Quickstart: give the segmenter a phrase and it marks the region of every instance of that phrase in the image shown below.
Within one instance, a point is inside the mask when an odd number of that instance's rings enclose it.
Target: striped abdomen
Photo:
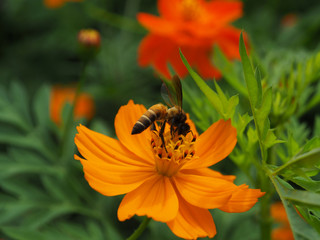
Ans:
[[[152,106],[139,118],[139,119],[135,124],[133,127],[131,135],[136,134],[137,134],[142,132],[150,126],[153,122],[157,120],[164,120],[167,114],[167,107],[162,104],[157,104]]]

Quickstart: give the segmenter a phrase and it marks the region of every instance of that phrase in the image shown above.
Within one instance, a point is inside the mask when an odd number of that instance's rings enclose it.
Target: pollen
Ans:
[[[183,0],[180,5],[181,9],[182,16],[185,22],[186,21],[194,21],[200,19],[203,14],[202,12],[203,10],[197,0]]]
[[[183,166],[186,163],[191,160],[196,158],[194,146],[196,137],[190,131],[186,136],[182,135],[177,135],[172,136],[169,131],[164,134],[164,145],[158,131],[154,130],[152,133],[151,145],[154,155],[155,163],[155,167],[158,174],[170,177],[174,176]]]

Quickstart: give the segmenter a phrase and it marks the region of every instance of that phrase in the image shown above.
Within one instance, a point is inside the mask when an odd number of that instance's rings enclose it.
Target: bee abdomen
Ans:
[[[167,108],[162,104],[156,104],[149,108],[139,119],[135,124],[133,127],[131,134],[137,134],[142,132],[151,125],[154,121],[162,119],[166,116]]]

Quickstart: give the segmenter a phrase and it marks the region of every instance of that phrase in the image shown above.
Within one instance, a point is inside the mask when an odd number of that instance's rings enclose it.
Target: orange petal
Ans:
[[[209,13],[213,19],[218,20],[218,24],[224,25],[233,21],[241,17],[242,15],[242,2],[240,1],[223,1],[219,0],[221,1],[213,1],[207,2],[206,7]]]
[[[221,74],[218,69],[214,67],[210,60],[211,56],[211,46],[210,48],[204,49],[200,52],[198,54],[198,59],[196,63],[195,64],[196,67],[202,77],[207,79],[212,78],[210,79],[214,78],[217,79],[221,77]]]
[[[173,177],[174,182],[179,192],[184,199],[191,204],[202,208],[206,208],[210,209],[222,207],[231,197],[234,190],[236,186],[231,182],[220,177],[216,177],[208,175],[197,175],[193,172],[189,173],[183,172],[185,171],[181,171]]]
[[[144,37],[139,46],[138,51],[138,62],[140,66],[146,66],[153,63],[154,59],[155,56],[158,50],[158,46],[160,45],[161,47],[161,43],[159,43],[159,37],[156,35],[150,34],[145,37]]]
[[[178,199],[169,178],[165,177],[161,175],[155,175],[150,179],[148,180],[136,189],[133,191],[128,193],[123,199],[118,209],[118,219],[121,221],[131,218],[135,214],[141,216],[145,215],[157,221],[166,222],[171,220],[175,218],[177,214],[179,206]]]
[[[158,0],[158,3],[157,3],[159,14],[166,19],[171,20],[178,20],[181,18],[178,12],[177,11],[179,5],[181,1],[179,0],[169,0],[171,1],[165,0]]]
[[[184,165],[183,169],[194,169],[207,167],[212,165],[218,162],[228,156],[232,151],[237,141],[236,135],[237,135],[236,129],[232,126],[230,120],[225,121],[221,119],[215,123],[210,126],[204,133],[200,135],[195,144],[195,154],[200,158],[190,161]]]
[[[247,185],[241,185],[236,188],[233,193],[232,196],[224,206],[218,208],[221,210],[227,212],[242,212],[247,211],[252,208],[254,204],[258,201],[258,198],[263,196],[265,193],[260,191],[260,189],[249,189]]]
[[[210,45],[206,46],[191,46],[185,47],[187,46],[181,47],[182,54],[183,53],[191,66],[195,67],[201,76],[202,77],[207,79],[210,78],[219,78],[221,75],[219,71],[214,67],[210,60],[211,48],[213,47]]]
[[[241,31],[231,26],[229,26],[222,29],[217,37],[216,40],[217,45],[220,47],[224,54],[224,55],[230,59],[240,59],[239,48],[239,40]],[[246,45],[248,46],[248,42],[246,34],[244,34],[244,40]]]
[[[174,51],[177,56],[178,54],[178,47],[168,38],[153,34],[149,34],[144,38],[140,44],[138,51],[138,61],[140,66],[152,65],[158,73],[162,74],[165,78],[170,79],[171,75],[169,72],[167,65],[170,61],[170,57]]]
[[[159,45],[156,54],[154,55],[154,59],[153,64],[155,69],[165,77],[169,79],[171,78],[171,74],[169,72],[168,68],[168,64],[172,64],[171,54],[178,54],[178,48],[177,46],[171,39],[163,37],[159,37]]]
[[[168,53],[167,56],[167,62],[171,65],[175,72],[176,73],[182,78],[188,74],[188,70],[187,69],[183,63],[180,56],[179,51],[179,46],[175,43],[171,43],[172,47]]]
[[[152,169],[147,167],[143,168],[135,166],[125,165],[116,165],[108,164],[101,162],[93,160],[86,160],[79,157],[75,155],[75,159],[80,160],[83,166],[83,170],[85,174],[85,177],[91,187],[102,194],[108,196],[112,196],[117,195],[124,194],[131,191],[135,189],[139,186],[149,178],[155,174],[155,171]]]
[[[99,133],[93,131],[89,129],[82,125],[80,125],[77,129],[79,133],[75,136],[75,143],[77,146],[79,151],[84,158],[88,160],[93,160],[110,164],[120,165],[124,165],[147,166],[153,167],[155,163],[151,163],[149,159],[145,158],[141,158],[126,149],[119,141]]]
[[[235,180],[236,176],[230,175],[224,175],[217,171],[215,171],[209,168],[203,168],[201,169],[184,169],[180,171],[184,173],[184,174],[188,174],[197,175],[207,176],[211,177],[224,179],[224,180],[232,182]]]
[[[167,222],[167,224],[173,233],[178,236],[184,239],[196,239],[200,237],[207,237],[212,238],[216,235],[216,230],[214,222],[212,217],[209,211],[205,209],[193,206],[186,202],[183,198],[178,195],[179,201],[179,210],[178,214],[174,220]]]
[[[121,107],[118,112],[115,118],[115,126],[116,134],[119,140],[123,145],[123,146],[134,154],[138,156],[142,159],[150,164],[154,165],[154,158],[151,147],[151,133],[149,129],[147,129],[143,132],[135,135],[131,135],[132,128],[138,119],[146,112],[146,108],[142,105],[135,104],[131,99],[127,105]]]
[[[164,35],[169,35],[173,34],[176,30],[176,28],[173,22],[168,21],[162,18],[149,14],[144,13],[140,13],[138,14],[137,15],[137,19],[140,23],[141,24],[151,32],[154,34],[159,35],[166,36]]]

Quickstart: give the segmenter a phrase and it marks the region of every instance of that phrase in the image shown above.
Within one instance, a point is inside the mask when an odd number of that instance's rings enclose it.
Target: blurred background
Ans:
[[[136,20],[136,14],[141,11],[158,15],[156,1],[136,0],[85,0],[78,2],[67,2],[59,8],[48,8],[42,0],[0,0],[0,185],[0,238],[6,239],[124,239],[129,236],[139,224],[141,218],[135,217],[128,221],[120,223],[117,219],[117,210],[121,197],[104,197],[90,188],[84,179],[80,163],[73,159],[75,126],[80,122],[90,125],[91,129],[114,136],[113,121],[119,107],[125,104],[131,99],[148,107],[162,101],[160,92],[161,82],[151,67],[142,68],[137,65],[137,50],[140,42],[147,32]],[[320,46],[320,2],[316,0],[301,1],[297,0],[274,0],[264,1],[244,0],[244,15],[234,25],[248,33],[253,51],[270,76],[276,78],[291,68],[294,61],[303,59],[318,51]],[[86,74],[87,78],[82,90],[92,98],[94,103],[94,118],[89,122],[82,119],[72,125],[70,132],[65,136],[65,128],[55,124],[49,119],[51,88],[55,86],[73,86],[79,81],[83,64],[77,37],[79,30],[89,28],[96,29],[101,34],[101,47],[99,53],[88,65]],[[218,233],[215,239],[258,239],[258,230],[254,208],[251,213],[227,214],[213,210],[214,219],[217,225]],[[141,239],[178,239],[167,228],[165,224],[153,222]],[[219,164],[218,169],[227,174],[237,174],[237,181],[241,183],[246,180],[231,161]],[[305,114],[300,118],[304,123],[312,125],[315,113],[319,113],[319,108]],[[184,109],[188,112],[191,100],[187,93]],[[69,106],[65,106],[63,116],[67,119]],[[212,119],[206,119],[209,125]]]

